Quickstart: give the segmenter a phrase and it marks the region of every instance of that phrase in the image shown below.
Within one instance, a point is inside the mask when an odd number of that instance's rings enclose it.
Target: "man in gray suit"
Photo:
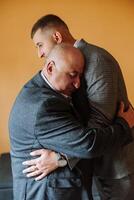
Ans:
[[[89,195],[88,191],[85,191],[85,187],[82,175],[78,168],[70,169],[64,156],[90,159],[96,155],[101,155],[105,153],[109,147],[113,148],[113,144],[123,146],[132,141],[131,129],[129,127],[126,121],[121,118],[117,118],[114,125],[103,129],[84,127],[81,123],[71,102],[71,94],[80,87],[80,78],[83,72],[84,66],[84,60],[83,56],[79,50],[69,45],[61,44],[63,45],[56,45],[49,55],[42,70],[29,81],[24,86],[17,97],[10,114],[9,125],[11,144],[11,153],[13,177],[14,196],[14,200],[74,200],[75,198],[78,200],[84,200],[88,199]],[[56,159],[55,160],[56,166],[61,167],[40,181],[35,181],[34,178],[27,178],[22,172],[24,169],[22,162],[32,157],[29,155],[30,151],[41,148],[45,148],[62,153],[61,157]],[[131,128],[134,124],[134,110],[129,109],[129,113],[120,111],[128,122]],[[36,166],[32,168],[35,170]]]
[[[124,81],[119,65],[115,59],[105,50],[101,48],[88,43],[83,40],[75,40],[71,34],[65,22],[58,17],[54,15],[46,15],[37,21],[34,25],[31,34],[31,36],[38,50],[39,57],[46,57],[49,52],[56,44],[64,42],[71,44],[80,49],[84,55],[86,65],[82,82],[80,90],[75,94],[73,100],[77,110],[80,113],[84,123],[90,125],[90,127],[104,127],[112,122],[117,112],[119,103],[122,99],[125,103],[125,108],[129,107],[128,106],[128,99],[125,85]],[[134,154],[134,144],[132,143],[120,148],[116,152],[112,150],[106,154],[98,158],[92,159],[91,163],[93,171],[99,191],[101,200],[114,199],[122,200],[125,199],[133,199],[134,169],[134,164],[133,160]],[[47,153],[48,152],[44,150],[33,152],[33,155],[37,155],[41,154],[40,158],[24,163],[30,165],[34,164],[38,165],[38,173],[43,173],[39,177],[39,179],[43,177],[52,171],[54,167],[54,163],[49,165],[48,161],[52,162],[51,156],[51,152]],[[24,172],[29,172],[29,176],[35,175],[36,171],[30,175],[30,167]],[[41,161],[42,165],[38,163]],[[41,166],[43,165],[47,167],[43,167]]]

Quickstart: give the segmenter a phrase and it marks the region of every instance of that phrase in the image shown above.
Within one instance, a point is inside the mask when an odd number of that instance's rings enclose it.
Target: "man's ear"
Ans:
[[[53,70],[55,64],[54,61],[50,61],[47,65],[47,72],[50,76],[52,74]]]
[[[62,36],[60,32],[57,31],[54,33],[53,34],[52,36],[54,40],[57,44],[60,44],[62,41]]]

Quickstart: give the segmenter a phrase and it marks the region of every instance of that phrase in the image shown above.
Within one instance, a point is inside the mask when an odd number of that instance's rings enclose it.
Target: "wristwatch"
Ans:
[[[59,153],[56,153],[57,157],[58,165],[58,167],[63,167],[67,165],[67,161],[64,156]]]

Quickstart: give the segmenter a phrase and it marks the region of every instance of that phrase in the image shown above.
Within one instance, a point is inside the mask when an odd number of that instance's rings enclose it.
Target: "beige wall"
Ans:
[[[0,108],[0,152],[5,152],[9,150],[8,128],[7,125],[9,113],[14,100],[18,92],[24,83],[35,73],[40,69],[42,61],[36,57],[36,53],[29,35],[31,27],[36,20],[41,16],[49,13],[53,13],[58,15],[66,21],[69,26],[71,31],[76,38],[80,38],[82,37],[89,42],[102,46],[111,52],[116,57],[120,64],[126,81],[129,97],[132,103],[134,104],[134,94],[133,90],[134,84],[133,76],[134,72],[134,5],[133,0],[79,0],[75,1],[69,0],[0,0],[0,24],[1,28],[0,35]]]

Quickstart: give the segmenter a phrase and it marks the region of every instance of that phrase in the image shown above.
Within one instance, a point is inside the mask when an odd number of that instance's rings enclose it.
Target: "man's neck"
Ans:
[[[63,38],[63,42],[66,43],[73,45],[74,45],[74,44],[76,40],[76,38],[75,40],[72,36],[68,36]]]

